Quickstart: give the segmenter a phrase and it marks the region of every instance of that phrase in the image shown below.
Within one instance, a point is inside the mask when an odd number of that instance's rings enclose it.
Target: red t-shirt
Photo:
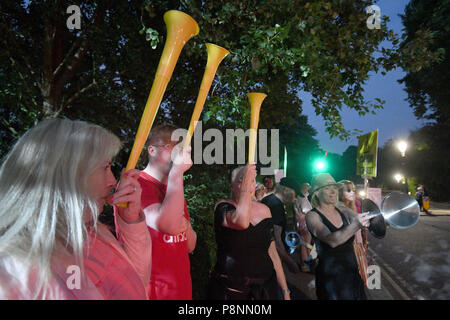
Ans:
[[[152,300],[192,300],[192,285],[190,271],[190,265],[186,233],[186,231],[174,236],[160,232],[152,228],[148,227],[152,241],[152,265],[150,281],[148,289],[149,298]],[[143,209],[155,203],[162,203],[165,197],[167,186],[163,184],[146,173],[142,171],[138,180],[142,188],[141,205]],[[184,209],[185,216],[189,221],[189,216],[185,200]]]

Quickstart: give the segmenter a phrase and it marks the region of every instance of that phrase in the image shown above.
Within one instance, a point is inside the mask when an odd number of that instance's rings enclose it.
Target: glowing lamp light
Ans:
[[[403,158],[405,156],[406,148],[407,150],[407,145],[406,141],[401,140],[401,141],[398,142],[397,147],[401,153]]]
[[[398,182],[396,183],[400,183],[400,182],[403,178],[404,177],[400,174],[398,173],[394,175],[394,179]]]

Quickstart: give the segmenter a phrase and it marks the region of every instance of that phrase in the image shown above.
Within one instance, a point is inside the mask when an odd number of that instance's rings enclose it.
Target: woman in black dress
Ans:
[[[306,218],[307,226],[312,235],[316,246],[319,262],[315,271],[316,283],[316,292],[318,300],[365,300],[364,284],[359,274],[358,266],[353,247],[354,234],[363,227],[369,227],[369,218],[367,214],[358,214],[347,208],[336,208],[339,185],[328,173],[315,175],[313,182],[313,192],[312,203],[313,209],[307,213]]]
[[[215,206],[214,219],[217,247],[217,262],[211,276],[208,291],[208,298],[216,300],[256,300],[279,299],[282,291],[284,300],[290,300],[290,293],[288,289],[281,263],[275,245],[273,233],[273,224],[269,207],[252,200],[252,194],[255,190],[256,169],[254,163],[245,167],[238,168],[232,171],[231,184],[233,199],[220,200]]]

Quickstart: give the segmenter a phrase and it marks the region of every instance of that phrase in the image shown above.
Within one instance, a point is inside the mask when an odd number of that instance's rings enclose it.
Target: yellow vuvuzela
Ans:
[[[263,100],[268,96],[263,93],[252,92],[247,94],[251,107],[250,133],[249,138],[249,147],[248,162],[253,164],[255,157],[256,145],[257,137],[257,133],[259,120],[260,110]]]
[[[162,98],[172,74],[177,61],[183,47],[188,40],[199,33],[199,27],[196,21],[188,15],[180,11],[171,10],[164,13],[164,19],[167,29],[167,37],[161,58],[160,59],[153,84],[138,128],[134,142],[125,171],[134,169],[150,132],[155,116],[159,108]],[[119,204],[125,207],[126,204]]]
[[[197,122],[205,102],[213,80],[218,67],[221,62],[229,53],[229,51],[219,46],[209,43],[206,44],[208,57],[207,59],[207,63],[201,84],[199,92],[190,123],[186,138],[184,142],[184,146],[189,146],[191,141],[192,136]]]

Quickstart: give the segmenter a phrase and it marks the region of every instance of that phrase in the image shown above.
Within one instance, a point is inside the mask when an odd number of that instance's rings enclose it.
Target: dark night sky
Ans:
[[[359,116],[356,112],[344,107],[341,113],[344,125],[346,129],[359,129],[363,131],[362,135],[379,128],[378,146],[382,147],[387,140],[404,138],[408,137],[410,131],[417,129],[423,126],[425,122],[422,120],[417,120],[413,114],[413,110],[405,100],[407,96],[403,84],[398,83],[397,80],[401,79],[405,74],[402,69],[397,69],[384,75],[372,73],[364,88],[365,88],[364,96],[366,100],[374,102],[375,97],[386,101],[384,109],[377,111],[376,115],[368,114],[364,116]],[[303,101],[303,114],[307,115],[309,123],[319,132],[316,137],[319,141],[321,148],[329,152],[342,154],[350,145],[357,145],[358,141],[356,135],[347,141],[342,141],[338,138],[331,139],[325,129],[323,120],[321,116],[316,116],[313,108],[310,102],[311,95],[302,92],[301,97]],[[375,3],[381,10],[381,14],[389,17],[388,28],[393,29],[396,34],[400,34],[403,27],[401,19],[397,14],[403,14],[408,0],[382,0]],[[383,43],[386,47],[390,44]]]

